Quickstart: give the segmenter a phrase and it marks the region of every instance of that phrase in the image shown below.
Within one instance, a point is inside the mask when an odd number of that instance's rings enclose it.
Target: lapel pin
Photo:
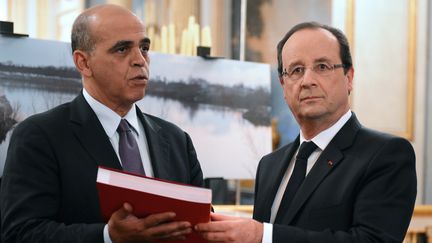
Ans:
[[[327,162],[329,166],[333,166],[333,161],[330,160]]]

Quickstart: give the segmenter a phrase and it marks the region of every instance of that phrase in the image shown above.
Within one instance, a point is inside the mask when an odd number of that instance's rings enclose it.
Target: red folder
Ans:
[[[138,217],[145,217],[151,214],[171,211],[176,213],[175,221],[188,221],[193,225],[210,221],[211,199],[212,194],[210,189],[191,186],[163,180],[131,174],[121,171],[103,167],[99,167],[97,177],[97,186],[99,197],[101,212],[106,223],[112,214],[121,207],[126,201],[133,206],[133,214]],[[190,234],[186,235],[186,240],[178,241],[162,241],[165,242],[205,242],[195,231]]]

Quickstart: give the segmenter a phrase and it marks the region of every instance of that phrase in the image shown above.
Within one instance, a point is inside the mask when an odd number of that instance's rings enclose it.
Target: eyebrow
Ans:
[[[322,57],[317,59],[313,62],[315,63],[322,62],[328,62],[326,63],[330,62],[330,59],[326,57]]]
[[[133,45],[133,42],[132,41],[122,40],[123,41],[119,41],[114,44],[114,46],[112,46],[109,50],[109,52],[115,52],[118,48],[123,47],[128,47]]]
[[[140,41],[140,44],[151,44],[151,40],[147,37],[146,37]]]
[[[288,68],[288,70],[295,66],[302,65],[304,65],[303,62],[298,60],[299,61],[295,61],[289,64],[287,68]]]
[[[287,68],[289,69],[295,66],[302,65],[300,66],[304,66],[305,65],[303,61],[298,60],[296,61],[295,61],[289,64]],[[326,57],[322,57],[318,58],[314,60],[314,64],[322,62],[328,62],[326,63],[330,62],[330,59]]]
[[[142,39],[139,44],[140,46],[144,46],[144,47],[149,49],[150,47],[150,43],[151,43],[150,39],[146,37],[147,38]]]
[[[116,42],[109,50],[109,52],[115,52],[118,48],[123,47],[129,47],[133,45],[133,41],[127,40],[123,40]],[[140,40],[140,45],[150,45],[151,42],[149,38],[147,37],[143,38],[145,39]]]

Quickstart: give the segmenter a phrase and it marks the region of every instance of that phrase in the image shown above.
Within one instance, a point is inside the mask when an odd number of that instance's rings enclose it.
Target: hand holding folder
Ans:
[[[176,214],[172,221],[186,221],[193,225],[210,221],[211,197],[211,190],[152,178],[135,175],[107,168],[99,167],[97,178],[97,185],[99,196],[101,212],[104,220],[108,221],[112,214],[121,208],[126,202],[132,206],[132,214],[138,218],[144,218],[153,214],[169,212],[173,212]],[[206,242],[197,234],[194,232],[186,235],[186,241],[168,241],[171,242]]]

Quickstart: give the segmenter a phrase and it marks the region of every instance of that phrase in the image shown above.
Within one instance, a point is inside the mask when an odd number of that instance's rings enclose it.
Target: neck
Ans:
[[[124,117],[129,111],[132,107],[132,105],[128,106],[129,107],[121,106],[113,107],[107,106],[115,112],[121,117]]]
[[[111,97],[107,97],[104,92],[100,92],[100,90],[91,87],[84,82],[84,87],[89,94],[91,96],[96,100],[102,104],[106,106],[112,110],[116,113],[121,117],[123,117],[127,114],[134,104],[135,103],[117,101]]]
[[[315,119],[311,118],[299,119],[300,128],[305,139],[309,140],[313,138],[323,131],[333,126],[348,110],[348,109],[339,114],[329,117],[322,117]]]
[[[313,138],[321,132],[327,129],[333,125],[334,124],[323,124],[319,122],[305,122],[300,125],[300,128],[305,139],[308,140],[312,139]]]

